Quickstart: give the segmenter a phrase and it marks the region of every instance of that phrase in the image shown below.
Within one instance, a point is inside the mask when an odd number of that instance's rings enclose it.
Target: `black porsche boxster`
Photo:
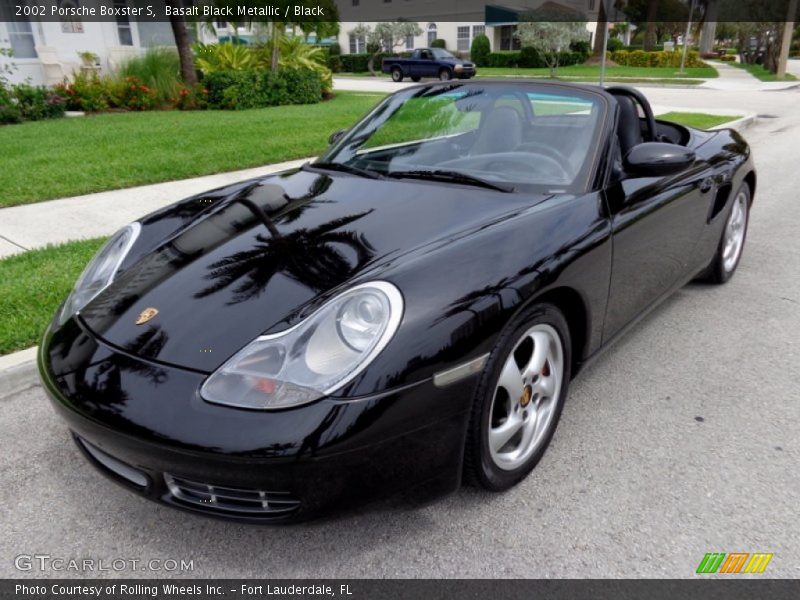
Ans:
[[[636,90],[549,83],[479,81],[417,85],[387,97],[348,131],[334,133],[326,154],[299,169],[241,183],[186,199],[149,215],[115,233],[87,267],[44,335],[39,358],[42,381],[85,457],[109,477],[148,498],[194,512],[255,522],[301,519],[335,505],[400,489],[427,496],[456,488],[464,480],[491,490],[505,490],[525,477],[543,456],[556,428],[572,376],[672,291],[699,276],[721,284],[733,275],[741,256],[757,179],[748,145],[734,130],[702,131],[655,119],[646,99]]]

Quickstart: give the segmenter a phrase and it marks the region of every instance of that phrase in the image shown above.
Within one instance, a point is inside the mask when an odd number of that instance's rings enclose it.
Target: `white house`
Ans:
[[[14,64],[14,69],[9,79],[13,82],[29,81],[34,84],[53,84],[62,81],[82,65],[79,53],[90,52],[98,57],[98,68],[102,73],[112,70],[128,57],[140,54],[147,46],[175,44],[169,22],[136,22],[125,17],[117,17],[116,21],[92,21],[79,18],[71,18],[58,21],[45,21],[33,17],[12,21],[11,16],[15,8],[14,0],[0,0],[0,46],[10,47],[13,51],[13,58],[0,57],[0,65]],[[126,6],[147,5],[145,1],[114,0],[114,6]],[[58,6],[78,6],[79,0],[58,0]],[[80,0],[80,6],[98,5],[97,0]]]
[[[483,0],[389,0],[345,0],[339,5],[340,15],[342,19],[338,41],[343,53],[360,53],[366,51],[366,41],[350,34],[360,22],[404,20],[417,22],[422,31],[421,35],[407,38],[405,50],[429,46],[434,39],[442,39],[450,51],[469,52],[473,40],[477,35],[484,34],[489,36],[491,51],[512,50],[518,48],[518,42],[514,36],[520,15],[538,8],[558,8],[571,10],[581,14],[587,19],[587,30],[593,40],[600,0],[512,0],[509,5],[500,0],[501,4],[490,4]]]

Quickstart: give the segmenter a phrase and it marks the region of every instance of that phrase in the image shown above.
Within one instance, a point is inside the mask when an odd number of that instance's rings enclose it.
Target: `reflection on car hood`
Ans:
[[[326,175],[300,171],[232,187],[233,193],[195,198],[200,208],[197,217],[125,268],[112,285],[80,312],[85,324],[105,341],[138,356],[208,372],[218,367],[231,355],[267,329],[280,330],[299,317],[310,304],[370,271],[369,278],[390,277],[392,265],[408,252],[493,221],[547,198],[528,194],[509,194],[465,186],[434,184],[424,182],[370,180],[348,175]],[[246,197],[264,210],[277,230],[277,237],[247,207],[233,199]],[[176,219],[171,211],[187,211],[186,205],[158,212],[158,219]],[[145,229],[158,226],[153,219],[143,220]]]

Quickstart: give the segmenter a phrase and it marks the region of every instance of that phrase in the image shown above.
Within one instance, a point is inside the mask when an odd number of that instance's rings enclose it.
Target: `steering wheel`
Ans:
[[[643,94],[637,89],[625,86],[611,86],[606,88],[607,92],[613,95],[624,95],[629,97],[642,108],[644,115],[650,141],[659,141],[657,130],[656,121],[651,106]]]
[[[519,152],[532,153],[549,157],[561,162],[562,163],[570,163],[566,156],[557,149],[541,142],[534,141],[520,144],[515,150],[515,152]]]
[[[555,172],[561,183],[569,183],[572,179],[572,175],[555,159],[547,155],[527,152],[505,152],[501,153],[465,157],[439,163],[438,167],[473,169],[478,171],[489,172],[502,172],[508,170],[518,170],[525,173],[533,171],[551,175]]]

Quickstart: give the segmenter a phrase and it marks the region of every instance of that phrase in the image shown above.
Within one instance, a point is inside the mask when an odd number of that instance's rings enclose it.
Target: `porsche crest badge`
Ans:
[[[143,310],[139,315],[135,323],[137,325],[141,325],[148,322],[158,314],[159,310],[153,307],[148,307]]]

